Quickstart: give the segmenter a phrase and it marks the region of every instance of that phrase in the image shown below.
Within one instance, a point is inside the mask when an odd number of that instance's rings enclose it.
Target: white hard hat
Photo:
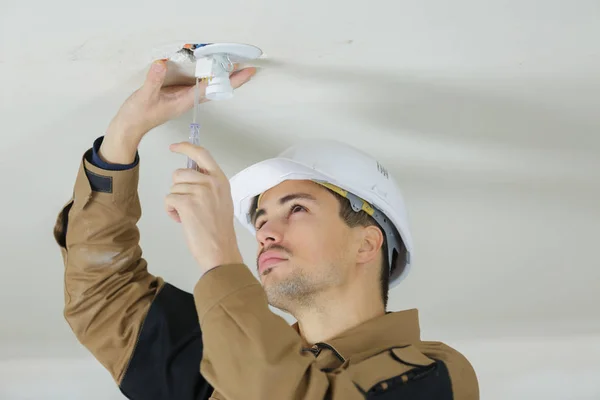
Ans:
[[[255,235],[256,231],[251,219],[250,208],[255,197],[286,180],[311,180],[321,184],[349,199],[355,211],[364,210],[376,220],[384,231],[388,250],[388,261],[392,261],[392,251],[403,253],[402,243],[406,251],[406,257],[397,257],[396,265],[391,265],[390,287],[396,286],[407,274],[410,268],[413,245],[405,204],[398,186],[386,169],[376,160],[367,154],[347,144],[331,140],[316,140],[299,143],[285,150],[276,157],[252,165],[235,175],[230,180],[235,215],[239,222]]]

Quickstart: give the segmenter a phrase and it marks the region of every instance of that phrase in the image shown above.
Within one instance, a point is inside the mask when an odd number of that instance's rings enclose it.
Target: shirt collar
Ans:
[[[368,354],[372,354],[378,350],[384,350],[388,348],[406,345],[420,341],[420,333],[418,309],[403,310],[405,311],[390,312],[378,317],[368,320],[361,324],[351,328],[324,342],[332,347],[346,359],[353,358],[353,359],[360,358]],[[299,333],[298,321],[291,326]]]

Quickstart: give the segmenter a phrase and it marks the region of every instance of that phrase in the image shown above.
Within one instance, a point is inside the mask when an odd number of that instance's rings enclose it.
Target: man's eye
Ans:
[[[290,214],[295,213],[301,211],[306,211],[308,210],[304,207],[298,204],[295,204],[290,207]],[[261,229],[262,227],[266,222],[266,220],[264,221],[262,221],[256,224],[255,229],[257,231]]]
[[[290,210],[292,214],[298,211],[306,211],[306,208],[300,205],[296,204],[292,206]]]

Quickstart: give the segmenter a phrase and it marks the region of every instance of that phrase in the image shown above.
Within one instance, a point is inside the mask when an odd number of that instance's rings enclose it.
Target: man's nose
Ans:
[[[283,238],[283,225],[276,220],[270,220],[263,224],[261,228],[257,232],[256,236],[259,243],[263,247],[281,242]]]

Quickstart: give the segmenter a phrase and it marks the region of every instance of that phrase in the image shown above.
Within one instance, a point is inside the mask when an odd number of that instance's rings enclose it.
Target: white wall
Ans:
[[[600,399],[600,341],[600,336],[576,336],[561,338],[519,338],[488,340],[465,343],[452,343],[466,354],[476,369],[480,382],[482,400],[534,400],[538,399],[551,400],[596,400]]]

